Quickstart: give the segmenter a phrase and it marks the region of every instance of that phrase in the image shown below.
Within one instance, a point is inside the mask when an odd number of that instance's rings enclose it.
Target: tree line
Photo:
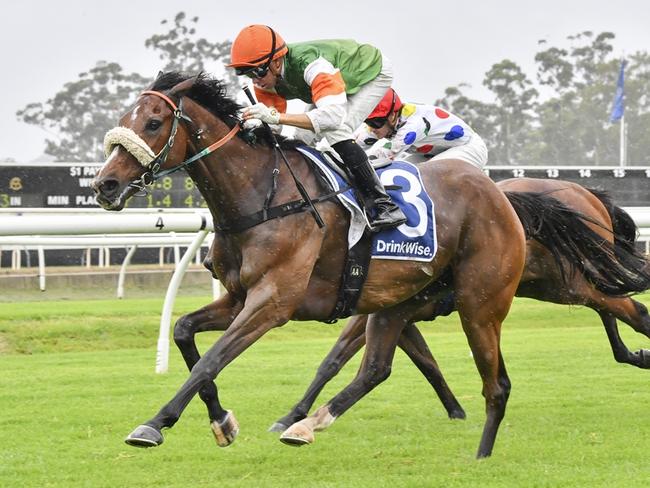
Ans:
[[[568,47],[547,46],[546,41],[540,41],[541,51],[535,54],[537,69],[535,82],[526,75],[517,64],[507,59],[494,64],[485,75],[483,83],[494,95],[494,103],[487,103],[464,96],[462,85],[446,88],[444,97],[436,102],[467,119],[484,138],[490,150],[490,164],[547,165],[577,164],[584,165],[617,165],[619,160],[620,122],[612,125],[609,121],[621,60],[613,56],[614,33],[604,32],[596,35],[589,30],[567,38]],[[625,73],[625,118],[628,129],[627,160],[629,165],[647,165],[650,161],[650,92],[650,54],[646,51],[639,51],[627,57]],[[547,94],[542,99],[538,88],[542,88]]]
[[[473,99],[465,94],[467,84],[448,87],[436,104],[447,108],[465,119],[485,140],[490,151],[490,165],[610,165],[619,163],[619,124],[608,122],[621,60],[613,55],[614,33],[586,31],[566,38],[567,46],[551,46],[544,40],[539,41],[540,50],[534,57],[537,69],[534,81],[515,62],[505,59],[494,64],[484,76],[483,84],[493,96],[492,103]],[[96,65],[67,84],[48,101],[31,103],[16,113],[20,121],[41,127],[54,137],[46,139],[45,152],[59,161],[101,161],[103,136],[134,101],[137,94],[154,79],[138,73],[125,73],[118,62],[98,61]],[[213,42],[199,36],[196,27],[199,19],[180,12],[173,19],[161,21],[161,32],[145,39],[145,46],[159,54],[163,71],[174,70],[191,72],[223,70],[218,75],[225,79],[232,94],[242,86],[232,70],[222,69],[229,58],[231,41]],[[646,165],[650,163],[650,86],[650,53],[639,51],[627,57],[625,92],[626,96],[625,120],[628,127],[628,164]]]

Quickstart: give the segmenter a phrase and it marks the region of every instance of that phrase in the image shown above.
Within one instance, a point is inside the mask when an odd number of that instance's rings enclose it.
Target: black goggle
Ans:
[[[235,68],[236,76],[246,76],[253,79],[257,79],[262,78],[268,73],[269,67],[269,63],[265,63],[264,65],[260,66],[249,67]]]
[[[365,120],[365,123],[370,127],[374,129],[379,129],[383,127],[387,123],[388,119],[393,112],[396,102],[396,95],[393,90],[391,105],[386,116],[384,117],[376,117],[370,118]]]
[[[383,127],[387,122],[388,121],[387,117],[375,117],[377,118],[372,118],[368,119],[365,121],[368,126],[374,129],[379,129]]]

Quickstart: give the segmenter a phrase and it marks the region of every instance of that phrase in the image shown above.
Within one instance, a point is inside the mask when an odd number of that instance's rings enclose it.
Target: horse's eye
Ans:
[[[146,130],[151,131],[155,131],[161,127],[162,123],[160,120],[154,119],[152,119],[147,122],[146,126]]]

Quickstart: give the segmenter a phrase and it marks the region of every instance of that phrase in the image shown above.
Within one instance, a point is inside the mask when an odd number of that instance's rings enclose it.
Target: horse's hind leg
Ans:
[[[402,332],[399,339],[398,345],[409,357],[433,387],[451,419],[464,419],[466,416],[465,412],[448,386],[438,366],[418,328],[412,323],[406,326]]]
[[[477,255],[475,259],[462,261],[455,271],[455,288],[459,315],[478,370],[483,383],[482,393],[486,403],[486,420],[477,454],[478,459],[491,456],[500,423],[504,417],[511,386],[500,349],[500,334],[502,322],[508,313],[520,276],[513,264],[511,270],[504,269],[497,273],[476,273],[476,269],[481,269],[481,263],[491,261],[484,256],[480,260]],[[509,252],[513,263],[517,263],[515,248]]]
[[[616,321],[617,317],[624,321],[638,332],[648,336],[650,328],[650,317],[644,305],[631,299],[628,298],[619,300],[627,300],[629,306],[626,308],[632,313],[618,314],[615,316],[612,312],[601,310],[598,311],[604,326],[614,357],[617,362],[633,365],[643,369],[650,369],[650,351],[646,349],[641,349],[637,351],[633,352],[629,350],[620,337]]]
[[[475,362],[483,383],[482,393],[486,402],[486,420],[477,454],[478,458],[487,457],[491,455],[499,426],[505,414],[506,406],[510,391],[510,381],[507,375],[500,349],[499,343],[501,322],[494,320],[490,320],[486,317],[476,316],[469,317],[461,313],[461,319]]]
[[[404,308],[399,306],[391,309],[383,310],[370,316],[366,329],[366,348],[360,369],[353,381],[325,405],[321,407],[313,414],[289,427],[279,438],[283,442],[292,445],[302,445],[312,443],[314,439],[314,431],[323,430],[364,396],[390,375],[392,361],[399,336],[402,330],[410,318],[399,313]]]
[[[600,305],[600,309],[605,309],[610,311],[615,317],[629,325],[632,329],[650,339],[650,316],[647,307],[643,304],[628,297],[618,298],[613,298],[607,297],[606,301]]]
[[[617,319],[629,325],[633,330],[650,338],[650,316],[645,305],[628,297],[613,297],[596,290],[590,285],[585,283],[581,286],[576,286],[569,298],[565,297],[562,303],[577,303],[586,305],[596,311],[600,316],[608,338],[614,357],[617,362],[629,364],[645,369],[650,369],[650,351],[645,349],[633,352],[628,349],[619,335],[617,324]]]
[[[195,333],[213,330],[226,330],[242,308],[241,303],[235,300],[230,294],[226,293],[216,301],[194,312],[183,316],[177,320],[174,329],[174,340],[182,355],[189,370],[200,360],[200,355],[195,342]],[[218,398],[217,387],[213,381],[208,381],[199,391],[199,395],[207,407],[214,435],[219,446],[224,447],[228,445],[233,441],[238,429],[237,423],[232,413],[223,409]]]
[[[268,431],[275,432],[283,432],[294,423],[304,419],[322,389],[365,344],[365,328],[368,315],[359,315],[351,317],[331,350],[319,366],[316,376],[303,397],[292,409],[289,413],[274,423]]]
[[[351,318],[343,330],[336,343],[321,364],[314,379],[303,397],[292,409],[289,413],[277,421],[270,427],[269,432],[283,432],[291,425],[305,418],[321,390],[365,344],[365,328],[368,315],[358,315]],[[408,324],[401,333],[398,345],[409,357],[433,387],[448,414],[449,418],[456,419],[464,419],[466,415],[463,409],[448,386],[438,366],[420,332],[414,324]]]
[[[646,306],[643,304],[630,298],[629,300],[632,304],[634,308],[634,312],[636,312],[632,314],[632,320],[628,322],[626,321],[634,330],[650,338],[650,315]]]

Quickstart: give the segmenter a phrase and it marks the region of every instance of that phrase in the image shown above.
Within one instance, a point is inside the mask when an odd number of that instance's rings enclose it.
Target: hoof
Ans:
[[[298,422],[281,434],[280,441],[288,445],[298,447],[313,443],[315,439],[313,431],[302,423]]]
[[[148,425],[140,425],[125,438],[125,443],[131,446],[145,448],[156,447],[162,444],[164,440],[162,434],[156,429]]]
[[[275,422],[268,430],[268,432],[276,432],[281,433],[285,431],[289,426],[286,425],[280,422]]]
[[[640,361],[639,367],[643,369],[650,369],[650,350],[642,349],[638,351],[639,359],[639,363]]]
[[[231,410],[227,411],[227,415],[221,423],[214,420],[211,423],[211,428],[217,443],[219,447],[227,447],[233,443],[239,431],[239,425]]]
[[[447,412],[450,419],[454,420],[459,419],[457,420],[462,420],[466,419],[466,415],[465,411],[461,408],[459,409],[455,409],[451,411]]]
[[[451,420],[464,420],[468,416],[465,414],[465,410],[459,405],[457,406],[450,408],[452,409],[447,410],[447,414]]]

